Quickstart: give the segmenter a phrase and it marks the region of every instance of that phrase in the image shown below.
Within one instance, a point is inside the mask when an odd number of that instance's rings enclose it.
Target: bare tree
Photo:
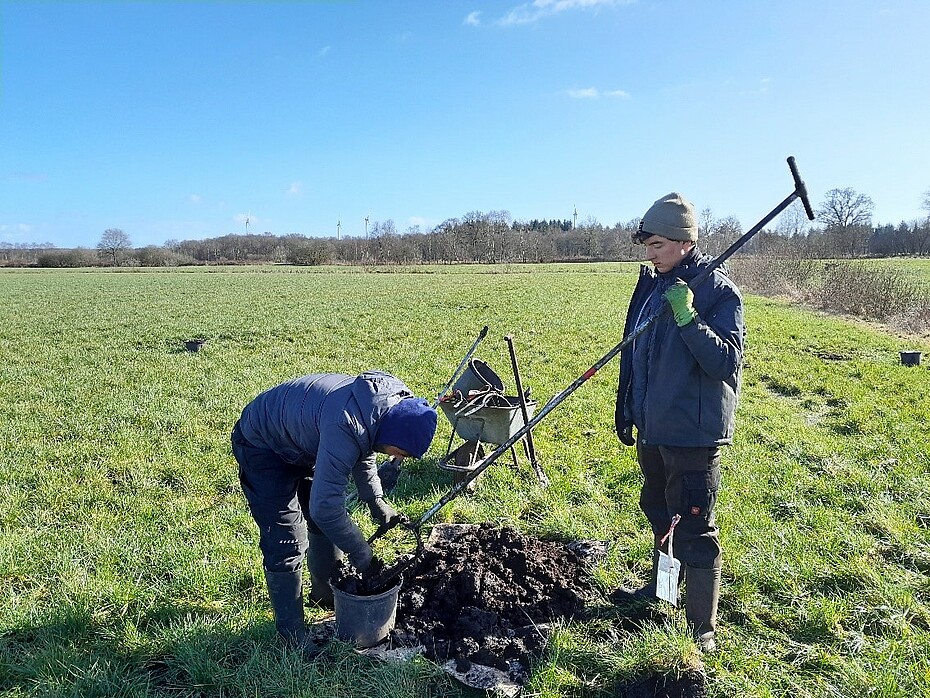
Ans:
[[[97,245],[97,248],[101,256],[106,257],[114,266],[118,266],[120,257],[123,252],[132,248],[132,244],[128,235],[122,229],[106,229]]]
[[[818,210],[818,214],[824,227],[838,229],[844,232],[853,226],[870,225],[874,204],[870,197],[863,194],[857,193],[852,187],[843,189],[832,189],[826,193],[826,198]]]
[[[809,228],[809,222],[801,201],[796,199],[792,204],[787,207],[779,217],[776,227],[776,232],[781,235],[792,237],[806,233]]]
[[[713,229],[715,219],[711,207],[706,207],[700,212],[699,219],[699,233],[700,237],[704,237],[710,234]]]
[[[708,235],[701,244],[701,249],[705,252],[715,256],[720,254],[732,244],[743,233],[740,221],[732,215],[714,221]]]

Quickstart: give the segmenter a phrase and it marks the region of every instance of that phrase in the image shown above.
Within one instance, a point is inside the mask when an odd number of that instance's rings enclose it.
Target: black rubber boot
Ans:
[[[311,577],[311,583],[310,598],[321,608],[332,610],[334,606],[333,593],[329,583],[337,561],[343,559],[344,553],[333,545],[324,534],[310,532],[309,537],[309,545],[307,554],[308,566]]]
[[[627,604],[633,602],[639,603],[655,601],[656,599],[658,563],[658,558],[659,554],[658,550],[653,550],[653,561],[650,579],[645,585],[635,588],[630,588],[622,587],[615,590],[608,597],[613,603],[618,605]]]
[[[715,635],[721,576],[721,568],[717,567],[709,569],[686,566],[685,595],[686,616],[694,637],[703,652],[713,652],[716,648]]]
[[[275,626],[278,635],[289,649],[301,651],[307,658],[315,657],[322,649],[308,637],[304,619],[301,573],[299,569],[292,572],[271,572],[266,569],[265,574],[269,595],[275,618]]]
[[[659,550],[653,550],[653,559],[650,580],[643,586],[633,590],[632,593],[635,597],[645,599],[652,600],[656,598],[659,554]]]

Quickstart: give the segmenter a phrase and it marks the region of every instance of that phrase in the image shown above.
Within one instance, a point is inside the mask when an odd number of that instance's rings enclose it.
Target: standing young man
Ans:
[[[375,451],[395,458],[422,457],[429,447],[437,428],[437,413],[424,399],[415,397],[403,382],[387,373],[372,370],[356,377],[334,373],[315,374],[289,380],[260,394],[245,407],[232,433],[232,449],[239,466],[240,482],[254,520],[258,526],[266,580],[278,633],[288,645],[312,653],[317,649],[306,636],[302,589],[302,561],[306,553],[311,577],[311,598],[323,607],[332,608],[333,596],[328,582],[337,560],[345,553],[356,568],[363,572],[373,563],[372,549],[346,510],[346,490],[350,478],[355,481],[360,501],[368,504],[372,518],[379,524],[395,523],[400,515],[385,498],[375,461]]]
[[[720,479],[720,447],[732,441],[736,406],[739,394],[745,333],[741,295],[721,267],[694,290],[687,286],[712,260],[697,249],[698,227],[694,207],[678,193],[672,193],[655,202],[642,219],[634,239],[646,248],[645,256],[654,268],[643,266],[627,314],[625,336],[644,319],[668,307],[668,311],[622,352],[615,418],[619,438],[626,446],[635,446],[643,477],[640,504],[656,538],[651,582],[632,593],[643,598],[656,596],[658,554],[675,515],[682,517],[674,530],[674,556],[683,563],[686,617],[703,651],[714,651],[722,556],[714,510]]]

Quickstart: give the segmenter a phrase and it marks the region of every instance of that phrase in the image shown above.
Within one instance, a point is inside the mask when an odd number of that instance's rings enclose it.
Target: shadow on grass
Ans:
[[[365,698],[370,695],[415,695],[479,696],[459,686],[433,666],[417,660],[401,665],[376,661],[358,654],[346,643],[331,641],[315,660],[307,660],[299,652],[287,650],[277,642],[272,620],[263,620],[241,629],[229,627],[223,615],[192,606],[177,608],[160,608],[140,616],[124,613],[107,617],[96,613],[57,614],[42,623],[11,628],[0,634],[0,695],[80,696],[86,698],[173,696],[200,698],[238,695],[319,698],[338,695],[344,698]],[[404,686],[397,694],[384,686]]]
[[[668,614],[662,608],[659,602],[641,598],[623,589],[616,589],[605,596],[608,603],[586,606],[581,616],[584,620],[593,620],[608,621],[611,628],[624,633],[632,633],[641,632],[646,625],[655,625],[665,623],[668,619]]]
[[[679,676],[673,676],[654,674],[618,684],[613,687],[610,695],[620,698],[705,698],[707,694],[706,686],[704,677],[698,672],[686,672]]]

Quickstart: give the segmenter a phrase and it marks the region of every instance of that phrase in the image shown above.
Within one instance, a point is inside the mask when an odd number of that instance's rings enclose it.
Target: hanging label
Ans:
[[[659,544],[663,544],[668,539],[668,554],[659,551],[658,562],[656,596],[677,607],[679,599],[679,579],[681,562],[674,557],[673,546],[674,529],[681,518],[677,513],[673,518],[668,532]]]

